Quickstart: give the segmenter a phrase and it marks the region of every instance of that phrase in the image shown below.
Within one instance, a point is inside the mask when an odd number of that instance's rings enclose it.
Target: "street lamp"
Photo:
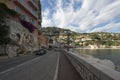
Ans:
[[[55,43],[58,48],[58,40],[60,32],[58,28],[54,28],[54,31],[53,31],[55,38]]]
[[[69,47],[70,41],[70,35],[71,31],[70,30],[66,30],[67,36],[67,51],[69,51]]]
[[[49,36],[49,43],[53,43],[52,36],[54,35],[50,32],[48,36]]]

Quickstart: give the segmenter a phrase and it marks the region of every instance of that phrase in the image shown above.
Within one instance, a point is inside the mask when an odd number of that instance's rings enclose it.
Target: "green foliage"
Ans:
[[[12,40],[8,37],[9,33],[9,26],[6,25],[5,19],[8,15],[15,16],[19,16],[19,14],[13,10],[9,9],[5,4],[1,3],[0,4],[0,45],[5,44],[9,44],[11,41]]]
[[[108,47],[113,45],[116,46],[120,46],[120,33],[115,33],[101,32],[87,33],[79,33],[71,31],[70,38],[76,46],[78,44],[83,42],[81,41],[82,37],[87,38],[85,37],[90,37],[92,40],[89,41],[89,40],[85,42],[86,44],[86,46],[90,44],[95,44],[99,46],[100,45],[104,45],[108,46]],[[67,36],[65,32],[67,29],[58,28],[60,32],[60,35],[65,36]],[[44,30],[48,32],[53,31],[54,27],[47,27],[42,29],[44,29]],[[81,37],[79,39],[80,41],[77,43],[75,43],[75,40],[78,38],[76,37]],[[62,39],[62,42],[63,40],[65,44],[67,41],[67,37],[66,39]],[[55,28],[57,28],[56,26]]]
[[[9,30],[9,28],[6,24],[5,26],[5,22],[0,20],[0,22],[4,22],[0,24],[0,45],[5,44],[11,43],[10,42],[10,38],[8,38]]]
[[[0,3],[0,18],[5,18],[7,15],[16,16],[18,17],[20,15],[15,11],[13,10],[8,8],[4,3]]]
[[[0,19],[5,18],[8,13],[7,12],[7,8],[5,4],[1,3],[0,4]]]

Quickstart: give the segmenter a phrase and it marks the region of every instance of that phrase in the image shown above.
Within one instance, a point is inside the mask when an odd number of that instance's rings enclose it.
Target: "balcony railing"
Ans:
[[[27,1],[33,6],[34,6],[34,8],[38,9],[37,4],[32,0]]]
[[[38,19],[38,17],[37,13],[34,13],[28,6],[24,5],[24,3],[19,0],[15,0],[15,2],[21,6],[30,13],[30,14],[34,16],[34,18]]]

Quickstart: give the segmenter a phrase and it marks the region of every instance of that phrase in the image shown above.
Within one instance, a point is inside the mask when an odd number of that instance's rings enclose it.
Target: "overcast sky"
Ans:
[[[43,27],[54,26],[62,28],[71,29],[72,31],[81,32],[100,32],[102,31],[107,32],[120,32],[120,0],[41,0],[42,8],[42,25]]]

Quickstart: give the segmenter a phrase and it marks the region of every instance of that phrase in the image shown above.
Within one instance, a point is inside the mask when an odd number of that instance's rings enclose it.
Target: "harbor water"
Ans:
[[[120,66],[120,49],[78,49],[76,50],[80,53],[78,54],[85,54],[93,56],[93,57],[101,59],[101,60],[106,59],[112,61],[116,66]]]

